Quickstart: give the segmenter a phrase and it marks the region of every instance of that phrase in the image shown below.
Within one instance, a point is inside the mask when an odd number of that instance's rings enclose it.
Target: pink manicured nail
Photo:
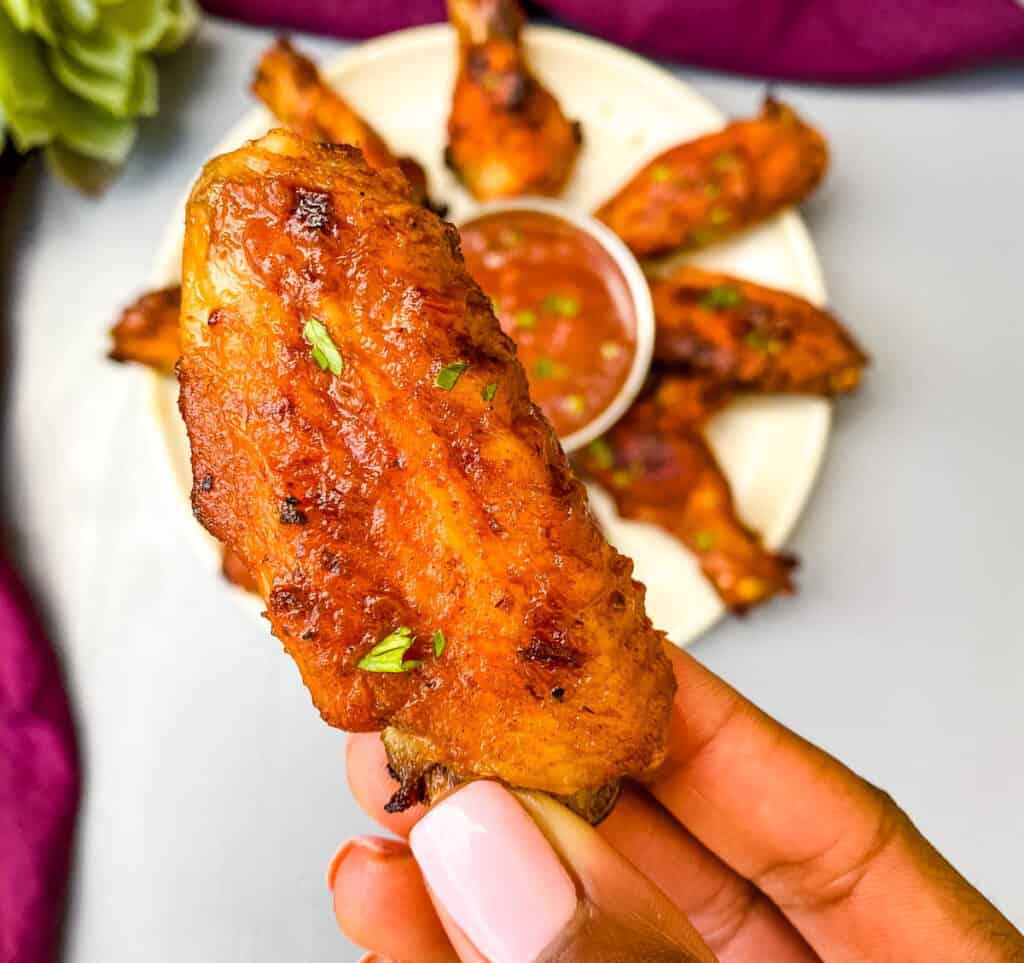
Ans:
[[[333,891],[335,881],[341,864],[355,849],[361,849],[373,855],[385,858],[408,853],[408,847],[404,842],[383,837],[368,836],[354,838],[343,843],[331,859],[327,873],[327,885],[329,890]]]
[[[540,831],[515,798],[494,782],[477,781],[465,786],[428,811],[410,833],[410,846],[433,894],[478,950],[493,963],[526,963],[535,959],[566,925],[575,912],[577,903],[575,885]]]

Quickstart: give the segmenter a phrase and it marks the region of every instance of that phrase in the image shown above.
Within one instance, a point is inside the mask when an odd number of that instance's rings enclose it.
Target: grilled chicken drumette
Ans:
[[[456,230],[410,200],[398,172],[372,172],[356,150],[314,143],[277,131],[207,165],[188,202],[182,310],[181,408],[192,444],[194,511],[205,526],[242,560],[264,598],[273,630],[293,657],[325,721],[348,730],[383,730],[393,766],[403,781],[398,804],[411,803],[420,787],[483,776],[556,794],[592,818],[600,815],[618,778],[645,774],[661,760],[674,683],[662,643],[644,613],[643,588],[631,579],[631,563],[606,544],[549,425],[529,399],[524,373],[489,304],[461,261]]]
[[[529,194],[555,195],[561,192],[573,169],[581,143],[580,125],[566,119],[556,99],[531,72],[520,37],[525,18],[517,0],[448,0],[449,17],[458,32],[459,61],[448,127],[447,162],[468,189],[480,200]]]

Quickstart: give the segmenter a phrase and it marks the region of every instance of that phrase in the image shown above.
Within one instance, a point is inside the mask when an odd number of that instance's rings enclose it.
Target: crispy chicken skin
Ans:
[[[594,818],[593,799],[606,809],[610,783],[647,773],[661,761],[674,683],[661,636],[644,613],[644,588],[631,579],[632,563],[606,544],[547,421],[529,399],[525,375],[482,292],[465,271],[455,228],[410,202],[397,172],[371,170],[352,148],[313,144],[283,130],[208,163],[187,204],[179,401],[191,442],[195,515],[241,560],[258,585],[274,632],[294,658],[324,720],[345,730],[381,730],[402,784],[398,804],[413,802],[418,784],[488,777],[570,798]],[[410,671],[365,671],[356,665],[400,626],[411,630]],[[322,323],[342,360],[341,374],[320,367],[303,335],[313,318]],[[448,390],[445,373],[456,360],[469,365]],[[498,386],[491,402],[481,396],[489,384]],[[435,632],[447,641],[435,655]]]
[[[121,362],[137,362],[151,367],[164,374],[172,375],[180,353],[179,331],[180,287],[174,286],[148,292],[124,309],[111,331],[112,347],[109,353],[110,359]]]
[[[800,297],[728,275],[683,265],[667,276],[650,281],[657,323],[655,359],[665,365],[680,365],[742,388],[767,393],[795,393],[830,396],[854,390],[859,384],[868,358],[835,317]]]
[[[558,195],[572,172],[582,140],[579,125],[566,119],[558,103],[531,72],[520,38],[525,18],[517,0],[448,0],[449,17],[458,32],[459,60],[448,127],[447,163],[468,189],[480,200],[531,194]]]
[[[696,250],[736,233],[803,199],[820,183],[828,165],[826,140],[785,104],[768,97],[760,115],[752,119],[734,122],[720,131],[668,149],[644,166],[622,189],[599,208],[595,215],[609,226],[639,257],[656,257],[681,249]]]
[[[701,568],[724,603],[734,612],[743,612],[776,594],[792,592],[790,573],[794,563],[790,557],[768,551],[758,536],[738,519],[729,486],[701,430],[701,421],[728,401],[728,392],[701,379],[662,376],[600,443],[592,444],[578,456],[578,468],[610,493],[622,517],[653,523],[682,541],[696,556]]]
[[[322,79],[314,62],[297,51],[287,38],[281,36],[263,55],[257,67],[252,84],[252,91],[283,124],[300,134],[314,140],[353,145],[361,149],[369,165],[377,170],[398,165],[412,187],[414,199],[423,204],[427,195],[426,173],[416,160],[408,157],[397,158],[374,128],[350,106],[336,90]]]

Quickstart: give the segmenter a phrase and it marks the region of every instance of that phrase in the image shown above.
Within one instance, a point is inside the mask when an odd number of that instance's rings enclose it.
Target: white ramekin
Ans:
[[[626,280],[632,304],[635,321],[635,354],[628,375],[616,396],[595,418],[575,431],[559,439],[564,450],[569,453],[579,450],[608,431],[626,412],[643,386],[651,365],[655,336],[655,320],[649,285],[637,260],[621,240],[602,223],[560,201],[543,197],[524,196],[487,203],[476,208],[459,226],[493,214],[521,211],[544,213],[562,219],[596,240],[615,262]]]

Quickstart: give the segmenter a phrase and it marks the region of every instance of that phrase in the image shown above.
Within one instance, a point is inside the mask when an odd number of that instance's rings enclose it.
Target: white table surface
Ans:
[[[10,358],[3,378],[10,395],[2,461],[6,511],[14,521],[17,554],[45,604],[66,663],[79,719],[86,779],[68,943],[72,963],[357,960],[360,954],[336,932],[323,876],[333,848],[348,835],[374,830],[347,793],[343,769],[344,735],[322,725],[282,648],[202,568],[149,417],[143,375],[105,362],[106,328],[116,307],[141,289],[169,211],[213,145],[250,103],[244,83],[269,33],[209,21],[196,44],[164,64],[161,119],[147,125],[123,175],[100,200],[84,199],[30,167],[22,174],[4,240]],[[1003,69],[881,89],[779,86],[779,91],[824,128],[834,146],[834,172],[806,210],[836,306],[875,356],[865,389],[841,404],[823,475],[791,545],[803,558],[799,596],[716,628],[693,649],[698,657],[779,718],[891,791],[935,844],[1020,926],[1024,926],[1024,628],[1024,233],[1024,70]],[[684,68],[681,73],[730,113],[750,113],[764,90],[759,83]],[[320,56],[342,49],[338,42],[308,41]]]

